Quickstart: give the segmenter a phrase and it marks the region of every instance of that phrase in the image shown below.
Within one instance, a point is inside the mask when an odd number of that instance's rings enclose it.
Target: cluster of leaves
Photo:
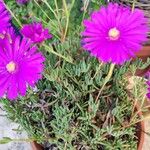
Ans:
[[[30,88],[26,96],[27,97],[22,97],[17,101],[12,102],[5,99],[1,100],[10,119],[20,124],[28,133],[31,138],[43,144],[48,143],[61,150],[72,150],[77,149],[94,150],[98,149],[103,150],[132,149],[136,149],[137,146],[135,132],[135,125],[130,126],[130,119],[132,111],[132,102],[128,94],[126,87],[127,83],[124,79],[125,74],[130,71],[134,73],[136,69],[144,65],[138,60],[131,64],[130,62],[121,67],[122,66],[116,66],[112,77],[105,87],[97,101],[96,100],[99,91],[109,70],[110,64],[101,64],[94,58],[90,57],[87,53],[82,50],[80,42],[80,32],[82,29],[81,23],[84,17],[88,16],[91,11],[96,9],[105,1],[99,0],[74,1],[73,6],[72,4],[73,0],[66,0],[68,8],[72,12],[68,14],[65,10],[63,1],[55,0],[50,1],[44,0],[33,0],[26,6],[17,6],[13,0],[9,0],[7,3],[8,7],[12,10],[17,19],[13,21],[16,26],[18,22],[25,23],[29,23],[34,20],[43,22],[43,24],[51,30],[54,37],[52,41],[48,41],[40,45],[40,50],[44,53],[46,58],[45,71],[43,74],[43,79],[39,82],[35,91]],[[68,27],[67,33],[64,37],[66,27]],[[50,8],[57,8],[54,11]],[[67,25],[67,20],[70,23]]]

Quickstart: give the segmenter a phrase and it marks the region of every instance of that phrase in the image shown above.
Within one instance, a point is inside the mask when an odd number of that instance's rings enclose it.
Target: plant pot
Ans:
[[[143,46],[143,48],[137,53],[136,54],[137,57],[143,59],[141,60],[146,61],[147,58],[150,57],[150,45],[146,45],[148,46]]]
[[[31,144],[32,150],[44,150],[44,148],[39,144],[34,141],[35,142],[31,142]]]
[[[136,130],[137,128],[136,133],[137,138],[138,136],[138,143],[137,150],[142,150],[143,148],[144,140],[144,136],[145,132],[144,134],[145,128],[145,126],[144,121],[142,121],[138,123],[137,124]],[[142,118],[142,112],[139,111],[139,105],[137,104],[136,103],[135,110],[136,111],[140,112],[138,114],[139,118]]]
[[[143,77],[150,71],[150,65],[145,68],[143,69],[137,69],[135,73],[136,76]]]

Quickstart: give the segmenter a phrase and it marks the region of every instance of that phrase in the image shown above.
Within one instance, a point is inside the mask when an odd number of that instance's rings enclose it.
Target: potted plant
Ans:
[[[0,55],[1,59],[6,58],[14,58],[13,60],[9,60],[4,67],[7,72],[6,76],[0,75],[4,78],[10,76],[10,80],[3,80],[5,84],[1,84],[4,90],[0,92],[5,94],[1,101],[7,113],[8,118],[19,123],[24,130],[26,130],[29,136],[28,142],[35,141],[43,146],[42,148],[71,150],[76,149],[94,150],[97,149],[103,150],[112,148],[117,149],[137,149],[138,145],[138,141],[142,141],[142,136],[137,136],[138,131],[143,131],[143,122],[137,127],[137,123],[142,122],[143,118],[142,112],[145,107],[142,109],[135,106],[135,102],[143,100],[135,94],[139,87],[132,93],[126,88],[129,84],[125,74],[130,72],[134,75],[137,69],[150,64],[149,61],[142,62],[138,59],[131,63],[132,56],[136,56],[136,52],[140,50],[141,43],[146,41],[147,26],[142,11],[133,14],[129,8],[125,8],[128,12],[122,12],[122,6],[112,3],[107,6],[97,7],[102,5],[102,1],[85,1],[81,2],[73,0],[71,3],[65,0],[61,1],[38,1],[34,0],[20,6],[11,1],[4,3],[5,7],[14,18],[13,22],[15,26],[19,26],[19,36],[9,31],[4,32],[0,41],[0,46],[4,55]],[[138,15],[138,21],[136,20],[134,25],[137,29],[131,29],[129,23]],[[113,22],[112,18],[114,17],[115,23],[119,23],[118,17],[122,16],[121,26],[112,26]],[[125,20],[127,15],[131,15],[130,20]],[[3,138],[8,142],[13,141],[13,139]],[[10,50],[10,54],[5,52],[6,49]],[[19,13],[20,8],[25,13]],[[39,50],[39,53],[36,52],[36,46]],[[36,22],[30,24],[35,18]],[[141,90],[139,95],[144,94]],[[51,28],[51,34],[48,32]],[[15,9],[11,9],[14,5]],[[125,28],[121,29],[122,25]],[[25,22],[25,25],[21,24]]]

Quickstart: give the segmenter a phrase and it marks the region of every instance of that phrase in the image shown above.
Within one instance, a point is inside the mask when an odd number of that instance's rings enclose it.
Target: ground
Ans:
[[[25,132],[19,133],[16,131],[14,130],[17,129],[19,125],[15,123],[14,123],[7,119],[6,114],[3,110],[1,104],[0,106],[0,139],[4,137],[9,137],[13,139],[18,139],[27,138],[27,134]],[[31,148],[30,143],[24,142],[11,142],[7,144],[1,144],[0,146],[0,150],[31,150]]]

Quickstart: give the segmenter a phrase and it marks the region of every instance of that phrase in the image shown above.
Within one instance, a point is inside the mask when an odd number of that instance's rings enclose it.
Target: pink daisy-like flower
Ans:
[[[7,29],[10,25],[10,20],[11,18],[9,13],[6,9],[4,5],[4,2],[1,0],[0,1],[0,32],[1,32]]]
[[[53,35],[49,34],[49,30],[48,29],[44,29],[42,25],[42,23],[32,23],[34,24],[30,24],[24,25],[22,29],[21,28],[21,33],[26,37],[30,39],[35,43],[40,43],[48,39],[52,38],[52,36]]]
[[[32,42],[28,40],[25,38],[21,39],[19,36],[15,36],[17,37],[12,39],[10,34],[5,34],[5,38],[0,38],[0,42],[4,43],[5,44],[0,44],[0,97],[2,97],[6,94],[7,98],[11,100],[15,99],[20,95],[25,96],[27,87],[29,86],[33,87],[36,83],[42,76],[42,72],[44,68],[44,64],[43,63],[45,59],[41,52],[37,52],[37,48],[35,46],[31,46]]]
[[[148,29],[147,20],[144,16],[144,14],[142,10],[136,9],[132,12],[130,8],[122,6],[122,5],[110,3],[107,7],[102,6],[99,11],[96,11],[91,14],[91,19],[89,20],[84,20],[85,31],[82,33],[83,37],[83,48],[90,52],[91,54],[104,62],[111,62],[117,64],[122,64],[126,61],[135,56],[135,53],[140,50],[142,45],[141,44],[147,40],[147,35]]]

